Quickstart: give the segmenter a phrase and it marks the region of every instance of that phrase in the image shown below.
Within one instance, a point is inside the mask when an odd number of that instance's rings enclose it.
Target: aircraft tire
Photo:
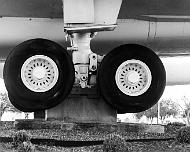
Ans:
[[[19,98],[20,99],[17,99],[10,94],[8,93],[9,100],[10,100],[13,106],[23,112],[33,112],[34,111],[31,105],[31,109],[30,107],[26,107],[21,105],[16,104],[19,102],[19,103],[23,103],[25,101],[21,101],[23,100]],[[31,100],[30,104],[32,102]],[[28,99],[27,101],[29,101]]]
[[[4,66],[4,70],[3,74],[6,87],[11,101],[13,105],[20,110],[25,112],[29,112],[43,110],[54,107],[64,100],[70,92],[73,86],[75,76],[74,73],[74,66],[71,58],[67,51],[58,44],[52,41],[38,38],[39,39],[32,39],[24,42],[15,47],[9,55],[6,61]]]
[[[157,55],[150,49],[140,45],[132,44],[123,45],[118,47],[114,49],[105,56],[102,61],[99,68],[98,75],[98,85],[100,89],[100,93],[106,101],[116,108],[118,113],[133,113],[140,112],[146,110],[154,105],[160,98],[163,93],[165,87],[166,81],[166,75],[164,67],[161,61]]]

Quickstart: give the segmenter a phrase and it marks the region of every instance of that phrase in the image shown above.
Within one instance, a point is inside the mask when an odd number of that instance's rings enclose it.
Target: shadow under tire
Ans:
[[[102,61],[99,68],[98,75],[98,85],[100,89],[101,94],[105,100],[115,108],[116,108],[118,113],[134,113],[143,111],[148,109],[157,103],[163,93],[165,87],[166,81],[166,75],[164,67],[161,61],[157,55],[150,49],[140,45],[134,44],[123,45],[118,47],[114,49],[105,56]],[[121,71],[117,72],[119,68]],[[119,74],[119,78],[117,77]]]
[[[6,60],[4,67],[3,75],[5,83],[11,103],[21,111],[29,112],[43,110],[54,107],[64,100],[68,95],[73,87],[74,81],[74,66],[71,58],[67,51],[63,47],[56,43],[52,41],[45,39],[38,38],[36,39],[32,39],[24,42],[15,47],[9,55]]]

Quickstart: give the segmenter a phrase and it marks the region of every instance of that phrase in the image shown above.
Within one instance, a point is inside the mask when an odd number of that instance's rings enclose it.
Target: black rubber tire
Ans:
[[[63,47],[56,43],[52,41],[38,38],[39,39],[32,39],[24,42],[15,47],[12,51],[7,58],[4,66],[4,70],[3,75],[6,87],[11,101],[13,105],[17,108],[22,111],[29,112],[43,110],[54,107],[64,100],[68,95],[72,89],[75,77],[74,72],[74,66],[71,57],[68,53]],[[45,92],[34,92],[27,88],[23,83],[21,79],[21,70],[22,66],[27,59],[35,55],[43,55],[47,56],[53,60],[56,64],[58,68],[59,74],[58,80],[54,87],[49,90]]]
[[[19,100],[19,103],[23,103],[26,102],[26,99],[24,102],[24,100],[20,98],[16,98],[12,96],[12,95],[8,93],[8,95],[9,99],[14,107],[23,112],[35,112],[33,108],[33,105],[31,105],[32,102],[33,104],[33,102],[29,100],[27,100],[27,103],[30,103],[28,104],[32,107],[26,106],[23,104],[24,105],[20,104],[22,105],[18,104],[20,105],[17,104]],[[34,106],[35,106],[37,105],[34,105]],[[37,103],[34,103],[35,104]]]
[[[134,44],[126,44],[128,45],[123,45],[118,47],[114,49],[105,56],[102,61],[99,68],[98,75],[98,85],[100,89],[100,92],[104,99],[109,103],[116,108],[118,113],[134,113],[143,111],[148,109],[154,105],[160,98],[163,93],[165,87],[166,81],[166,75],[164,67],[161,61],[157,55],[151,50],[150,49],[140,45]],[[117,70],[117,68],[125,61],[130,60],[133,59],[139,60],[145,63],[149,68],[151,72],[152,76],[152,81],[150,86],[146,92],[141,95],[137,96],[130,96],[125,94],[117,87],[115,79],[115,74]]]

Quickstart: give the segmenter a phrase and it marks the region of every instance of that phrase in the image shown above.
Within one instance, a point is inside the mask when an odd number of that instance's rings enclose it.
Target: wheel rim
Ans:
[[[32,91],[37,92],[45,92],[49,90],[54,87],[58,79],[59,74],[57,66],[55,62],[50,58],[46,56],[42,55],[36,55],[27,59],[24,63],[21,69],[21,77],[22,81],[26,87]]]
[[[151,72],[147,65],[141,61],[132,59],[133,60],[128,60],[122,63],[118,68],[115,75],[116,84],[119,89],[125,94],[131,96],[137,96],[141,95],[147,91],[151,84],[152,78]]]

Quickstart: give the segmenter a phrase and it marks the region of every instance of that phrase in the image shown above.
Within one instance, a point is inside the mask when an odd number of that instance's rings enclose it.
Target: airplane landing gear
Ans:
[[[104,99],[112,105],[117,109],[118,113],[133,113],[140,112],[146,110],[155,104],[159,99],[164,91],[166,79],[166,75],[164,67],[161,61],[157,55],[151,50],[143,46],[132,44],[126,44],[128,45],[123,45],[116,48],[107,54],[103,59],[100,65],[98,73],[98,84]]]
[[[64,100],[70,92],[72,88],[74,81],[74,67],[71,58],[67,52],[61,46],[54,42],[49,40],[43,39],[33,39],[24,42],[15,47],[8,57],[5,63],[4,70],[4,77],[5,83],[11,103],[21,111],[30,112],[48,109],[58,104]]]
[[[143,46],[130,44],[119,46],[111,51],[104,57],[93,53],[90,48],[90,42],[97,32],[104,31],[113,31],[117,26],[117,19],[122,2],[122,0],[91,0],[87,2],[76,0],[63,0],[63,27],[71,43],[71,47],[67,49],[72,51],[72,59],[67,51],[58,44],[52,41],[38,38],[26,41],[15,47],[6,60],[4,68],[4,78],[9,97],[12,104],[20,110],[26,112],[34,112],[47,109],[46,114],[50,119],[52,114],[57,120],[59,115],[62,120],[69,122],[86,122],[90,121],[95,122],[116,122],[117,113],[138,112],[148,109],[158,101],[163,92],[165,85],[165,71],[162,63],[156,54],[151,50]],[[74,90],[75,92],[74,97],[71,97]],[[91,91],[96,94],[90,94]],[[68,96],[71,91],[71,96]]]

